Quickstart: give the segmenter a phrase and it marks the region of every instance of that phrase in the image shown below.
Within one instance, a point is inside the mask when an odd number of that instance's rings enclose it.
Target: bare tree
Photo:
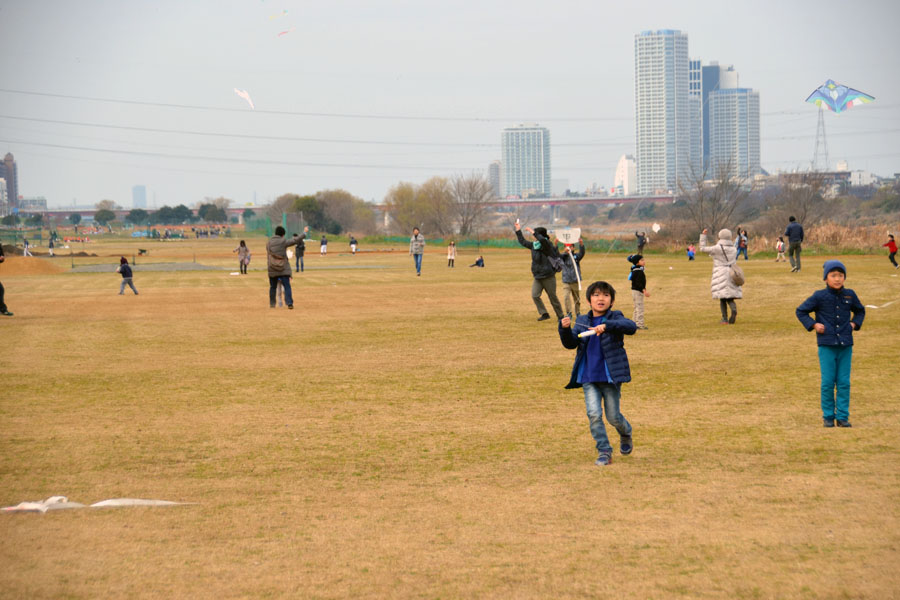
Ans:
[[[122,208],[113,201],[108,199],[105,199],[100,201],[95,204],[95,208],[99,211],[100,210],[105,210],[112,211],[121,209]]]
[[[454,217],[454,200],[449,180],[445,178],[436,176],[431,178],[419,186],[416,195],[419,204],[424,211],[423,230],[443,236],[453,233]]]
[[[679,199],[683,202],[683,209],[686,219],[692,222],[698,231],[708,227],[713,233],[730,224],[733,215],[747,200],[749,193],[745,179],[732,175],[733,168],[730,160],[717,165],[712,181],[707,179],[707,170],[697,173],[692,169],[691,174],[687,181],[678,180]]]
[[[493,191],[491,183],[482,175],[473,172],[470,176],[458,175],[451,178],[450,185],[455,206],[459,235],[466,236],[474,232],[484,217],[487,205],[493,198]]]
[[[415,227],[421,227],[423,223],[423,214],[418,205],[416,188],[412,183],[401,182],[390,188],[385,197],[385,203],[391,212],[392,218],[400,231],[410,231]]]
[[[287,193],[280,196],[271,204],[266,207],[265,212],[273,221],[281,221],[283,213],[293,212],[293,206],[296,200],[300,198],[297,194]]]

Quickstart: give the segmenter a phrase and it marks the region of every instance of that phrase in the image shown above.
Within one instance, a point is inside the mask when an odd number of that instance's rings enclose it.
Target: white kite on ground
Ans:
[[[254,104],[249,94],[246,90],[239,90],[238,88],[234,88],[234,92],[248,103],[251,109],[255,110]]]
[[[37,512],[44,513],[50,510],[85,508],[86,505],[75,502],[69,502],[66,496],[53,496],[41,501],[25,501],[17,505],[2,508],[2,512]],[[161,500],[143,499],[119,498],[100,501],[89,506],[93,508],[132,506],[165,506],[195,504]]]
[[[866,308],[872,308],[877,309],[886,307],[898,301],[896,300],[892,300],[880,306],[872,305],[865,305]]]

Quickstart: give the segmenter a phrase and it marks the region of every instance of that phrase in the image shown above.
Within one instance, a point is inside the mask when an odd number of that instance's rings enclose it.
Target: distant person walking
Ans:
[[[352,256],[353,255],[355,255],[357,251],[358,246],[358,242],[357,241],[353,235],[350,235],[349,242],[350,247]]]
[[[882,245],[888,248],[889,252],[889,260],[893,265],[895,269],[899,267],[895,257],[898,251],[898,248],[893,235],[889,233],[889,241]]]
[[[269,239],[266,246],[267,254],[267,269],[269,280],[269,292],[270,308],[276,308],[276,294],[279,280],[284,288],[284,300],[289,309],[293,309],[293,302],[291,284],[291,271],[289,261],[286,255],[287,247],[295,246],[303,240],[309,227],[304,229],[304,233],[298,236],[294,235],[289,241],[284,238],[285,230],[281,225],[275,228],[275,235]]]
[[[421,268],[425,245],[425,239],[418,228],[417,226],[413,230],[412,235],[410,239],[409,254],[413,256],[416,270],[417,276],[421,276]]]
[[[448,262],[448,268],[454,268],[455,261],[457,254],[457,248],[456,250],[455,242],[451,241],[448,246],[447,254]]]
[[[52,258],[54,255],[54,250],[55,246],[54,239],[51,235],[48,245],[49,254]]]
[[[120,265],[116,270],[121,274],[122,278],[119,295],[124,295],[125,286],[127,285],[131,288],[135,295],[139,295],[133,283],[133,272],[125,257],[120,257]]]
[[[13,313],[9,311],[4,299],[5,289],[0,281],[0,315],[5,316],[13,316]],[[2,243],[0,243],[0,263],[3,263],[5,261],[5,257],[2,246]]]
[[[304,257],[306,245],[305,246],[305,242],[302,238],[296,246],[295,251],[295,271],[300,272],[304,272]]]
[[[687,250],[687,257],[689,261],[691,261],[695,260],[695,255],[696,249],[695,247],[692,243],[687,246],[686,252]]]
[[[247,274],[247,267],[250,262],[251,253],[246,245],[245,240],[240,240],[238,247],[233,250],[233,252],[237,252],[239,260],[239,268],[241,274]]]
[[[23,257],[31,257],[33,256],[31,252],[29,251],[30,245],[30,244],[26,237],[23,237]]]
[[[784,241],[783,236],[779,236],[778,240],[775,245],[775,248],[777,253],[776,257],[775,262],[786,262],[787,260],[785,253],[785,245]]]
[[[735,324],[737,311],[735,300],[742,298],[742,289],[732,281],[730,268],[736,261],[737,251],[733,244],[731,231],[727,229],[720,230],[718,234],[718,243],[708,246],[707,239],[708,229],[704,229],[699,239],[699,250],[708,253],[713,260],[713,268],[710,288],[712,297],[720,300],[720,308],[722,316],[721,324]],[[731,308],[731,316],[728,315],[728,308]]]
[[[320,241],[320,255],[324,257],[327,253],[327,244],[328,242],[326,236],[323,234]]]
[[[788,238],[788,255],[792,268],[791,272],[799,272],[801,269],[801,257],[802,244],[804,237],[804,231],[802,225],[796,222],[796,218],[790,215],[788,225],[783,235]]]
[[[531,269],[533,280],[531,293],[533,301],[539,313],[538,322],[551,319],[541,298],[542,291],[546,293],[558,319],[562,319],[564,315],[562,307],[556,293],[556,268],[551,262],[551,257],[560,260],[557,250],[548,239],[546,227],[538,227],[534,229],[526,228],[527,231],[533,235],[536,241],[530,243],[526,241],[521,231],[521,227],[517,219],[515,226],[515,231],[519,244],[531,252]]]

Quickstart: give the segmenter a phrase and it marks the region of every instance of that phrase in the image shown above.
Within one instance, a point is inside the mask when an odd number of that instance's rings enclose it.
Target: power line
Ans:
[[[525,118],[505,117],[456,117],[347,113],[339,113],[253,109],[254,113],[287,116],[330,118],[421,121],[456,122],[616,122],[633,122],[633,117],[577,117],[543,118],[529,117]],[[247,113],[247,108],[230,108],[188,104],[155,102],[48,93],[0,88],[0,92],[45,97],[103,102],[130,105],[197,110],[204,110]]]

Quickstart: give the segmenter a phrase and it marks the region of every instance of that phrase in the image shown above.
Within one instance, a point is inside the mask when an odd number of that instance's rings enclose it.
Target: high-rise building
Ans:
[[[132,208],[147,209],[147,200],[146,185],[135,185],[132,189]]]
[[[535,124],[523,125],[504,129],[502,133],[502,168],[503,194],[507,196],[513,195],[522,197],[529,196],[551,196],[550,134],[548,129]]]
[[[689,66],[689,95],[691,124],[690,161],[692,180],[702,175],[703,159],[703,111],[702,88],[702,68],[700,59],[691,59]]]
[[[9,213],[8,199],[5,179],[0,178],[0,216],[5,216]]]
[[[619,192],[623,195],[628,196],[637,193],[637,177],[636,162],[634,157],[630,155],[623,155],[618,162],[615,174],[614,183],[617,192]]]
[[[700,76],[702,107],[702,139],[703,167],[709,170],[710,143],[709,104],[709,96],[711,92],[721,89],[734,89],[738,87],[739,81],[738,74],[733,66],[720,66],[717,61],[713,61],[706,65],[702,66]]]
[[[17,166],[12,153],[7,153],[0,165],[0,178],[4,179],[6,183],[7,201],[7,208],[11,211],[18,206],[18,196],[19,194],[17,182]]]
[[[690,173],[691,116],[689,97],[689,74],[688,35],[677,30],[642,31],[635,36],[635,113],[638,193],[646,194],[677,189],[679,179],[686,179]]]
[[[729,175],[748,179],[760,174],[760,141],[759,94],[751,89],[746,88],[718,89],[710,93],[708,106],[710,127],[709,136],[710,141],[709,174],[713,177],[720,176],[722,167],[729,166]]]
[[[494,198],[499,198],[503,197],[502,194],[501,177],[502,173],[502,164],[500,160],[496,160],[491,162],[488,168],[488,177]]]

